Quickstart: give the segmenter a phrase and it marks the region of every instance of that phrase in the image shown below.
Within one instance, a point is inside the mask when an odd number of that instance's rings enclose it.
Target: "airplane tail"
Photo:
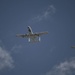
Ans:
[[[28,32],[31,34],[33,34],[32,30],[30,26],[28,26]]]

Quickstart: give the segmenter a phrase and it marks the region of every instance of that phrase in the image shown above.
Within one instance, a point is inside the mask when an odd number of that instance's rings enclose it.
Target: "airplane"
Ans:
[[[28,38],[28,42],[40,42],[40,36],[44,34],[48,34],[48,32],[46,30],[45,32],[33,33],[32,29],[29,25],[28,28],[28,33],[26,34],[16,34],[16,37]]]

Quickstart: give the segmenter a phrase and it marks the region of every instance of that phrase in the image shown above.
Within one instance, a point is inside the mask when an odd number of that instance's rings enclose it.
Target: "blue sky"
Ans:
[[[74,49],[70,47],[75,45],[75,7],[75,1],[73,0],[35,0],[11,0],[13,1],[7,0],[8,1],[4,0],[5,1],[0,1],[0,75],[75,75],[75,49]],[[48,31],[49,32],[48,35],[45,35],[41,36],[41,42],[37,43],[28,43],[28,39],[17,38],[16,35],[17,34],[23,34],[28,33],[27,28],[27,26],[31,26],[34,32]]]

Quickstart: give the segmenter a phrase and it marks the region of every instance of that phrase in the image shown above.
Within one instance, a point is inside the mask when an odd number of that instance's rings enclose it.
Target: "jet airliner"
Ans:
[[[26,34],[18,34],[16,35],[17,37],[28,38],[28,42],[40,42],[40,36],[44,34],[48,34],[48,32],[46,30],[45,32],[33,33],[32,29],[29,25],[28,27],[28,33]]]

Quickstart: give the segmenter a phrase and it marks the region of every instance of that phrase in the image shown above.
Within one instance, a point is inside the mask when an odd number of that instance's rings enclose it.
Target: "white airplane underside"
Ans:
[[[48,32],[45,32],[33,33],[31,28],[32,27],[28,26],[28,34],[18,34],[16,35],[17,37],[28,38],[28,42],[39,42],[40,40],[40,36],[44,34],[48,34]]]
[[[29,39],[28,37],[28,42],[40,42],[40,37],[30,37]]]

